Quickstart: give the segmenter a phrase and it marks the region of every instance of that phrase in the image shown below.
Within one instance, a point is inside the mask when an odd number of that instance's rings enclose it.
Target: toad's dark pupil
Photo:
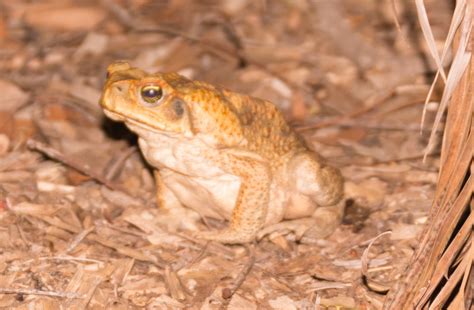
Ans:
[[[145,90],[145,96],[150,97],[155,97],[157,93],[158,92],[154,89],[147,89],[149,90]]]
[[[149,89],[145,89],[143,93],[145,97],[151,97],[151,98],[159,96],[160,91],[157,89],[151,88]]]
[[[162,96],[162,90],[160,87],[156,86],[144,86],[141,91],[141,95],[143,99],[144,100],[149,103],[153,103],[159,100]]]

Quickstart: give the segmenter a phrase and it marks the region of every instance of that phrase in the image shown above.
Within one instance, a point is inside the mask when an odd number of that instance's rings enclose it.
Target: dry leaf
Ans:
[[[0,93],[2,94],[0,97],[0,111],[6,111],[12,113],[27,102],[29,98],[29,95],[21,90],[18,86],[6,80],[0,79]]]
[[[6,134],[4,134],[0,133],[0,156],[3,156],[8,151],[10,144],[10,140]]]
[[[90,55],[99,56],[105,52],[108,44],[108,36],[98,33],[94,32],[90,32],[83,41],[76,51],[74,55],[75,59],[79,59],[85,56]]]
[[[272,309],[279,310],[295,310],[299,309],[299,304],[288,296],[280,296],[274,299],[270,299],[268,302]]]
[[[308,113],[305,103],[303,94],[298,91],[293,93],[293,95],[291,99],[291,119],[297,121],[301,121],[305,119]]]
[[[32,5],[26,10],[25,17],[26,22],[32,27],[41,29],[47,31],[89,31],[95,28],[104,18],[106,14],[100,7],[94,6],[75,6],[40,4],[36,5]]]

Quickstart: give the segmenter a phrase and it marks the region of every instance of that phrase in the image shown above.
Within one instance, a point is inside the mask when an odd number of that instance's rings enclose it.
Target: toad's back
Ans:
[[[161,75],[167,82],[191,104],[199,106],[198,110],[202,109],[218,123],[219,132],[242,136],[243,140],[239,147],[258,154],[267,159],[275,160],[290,152],[295,152],[306,149],[305,144],[295,132],[289,127],[282,114],[272,103],[261,99],[237,93],[214,86],[210,84],[198,81],[192,81],[176,74],[172,73]],[[200,119],[192,119],[195,123],[200,124]]]

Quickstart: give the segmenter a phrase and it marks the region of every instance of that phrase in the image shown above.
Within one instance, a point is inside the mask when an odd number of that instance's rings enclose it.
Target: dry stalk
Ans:
[[[4,288],[0,288],[0,294],[11,294],[32,295],[48,296],[50,297],[65,298],[69,299],[78,298],[83,298],[80,294],[72,292],[52,291],[47,291],[32,289],[24,289]]]
[[[370,261],[369,256],[370,249],[374,242],[378,239],[384,236],[392,233],[391,231],[387,231],[385,232],[380,234],[372,240],[365,250],[364,251],[361,259],[362,267],[362,274],[365,280],[368,287],[372,290],[379,293],[386,293],[389,289],[390,287],[385,284],[370,278],[368,266]]]
[[[99,183],[104,185],[113,190],[121,190],[117,185],[111,182],[105,178],[88,167],[65,155],[57,150],[52,148],[47,145],[35,140],[31,139],[27,141],[27,145],[30,149],[35,150],[44,154],[52,159],[56,160],[76,170],[81,173],[90,177]]]
[[[441,164],[436,192],[430,213],[430,218],[420,235],[420,243],[403,277],[390,291],[384,305],[384,309],[461,309],[469,306],[467,298],[470,289],[467,284],[472,273],[473,259],[472,255],[473,249],[472,237],[473,233],[473,205],[474,178],[473,174],[474,130],[473,116],[474,108],[474,62],[472,58],[472,50],[474,39],[472,31],[473,23],[472,2],[457,1],[456,6],[446,44],[451,45],[453,34],[457,31],[458,35],[455,58],[446,79],[446,86],[434,124],[427,152],[434,146],[435,132],[447,108],[447,117],[441,150]],[[418,7],[423,30],[429,42],[432,38],[424,8]],[[446,46],[441,57],[434,51],[440,73]],[[417,1],[418,6],[422,5],[422,1]]]

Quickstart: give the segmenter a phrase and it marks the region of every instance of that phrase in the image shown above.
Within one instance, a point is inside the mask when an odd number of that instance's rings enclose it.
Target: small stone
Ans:
[[[47,65],[54,65],[61,64],[64,60],[65,57],[64,54],[56,52],[52,52],[48,54],[47,54],[44,60],[44,63]]]
[[[231,288],[223,288],[222,291],[222,298],[224,299],[228,299],[232,297],[232,293],[230,289]]]
[[[32,58],[27,64],[27,68],[32,71],[36,71],[36,72],[40,70],[42,66],[42,61],[37,58]]]
[[[14,55],[10,62],[10,69],[15,70],[19,70],[24,67],[26,60],[24,56],[25,55]]]

